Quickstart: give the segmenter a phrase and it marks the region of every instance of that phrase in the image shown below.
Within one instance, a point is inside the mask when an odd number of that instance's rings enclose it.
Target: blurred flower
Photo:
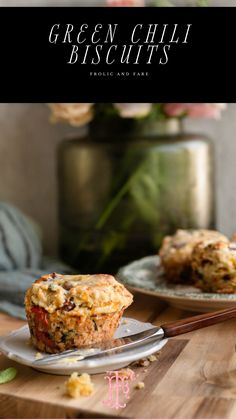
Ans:
[[[145,5],[145,0],[107,0],[106,3],[107,6],[114,7],[144,7]]]
[[[143,117],[147,116],[150,112],[152,107],[152,103],[114,103],[114,107],[118,110],[120,116],[124,118],[134,118]]]
[[[51,122],[64,122],[69,123],[74,126],[80,126],[88,123],[92,120],[93,116],[92,103],[52,103],[48,104],[52,112],[51,115]]]
[[[167,103],[163,105],[163,109],[165,113],[168,117],[176,117],[187,116],[195,118],[210,118],[219,119],[221,115],[222,110],[226,109],[226,104],[220,103]]]
[[[148,4],[148,6],[157,7],[173,7],[176,5],[172,3],[172,0],[150,0],[147,2],[144,1],[146,0],[106,0],[106,5],[112,7],[123,7],[127,6],[134,7],[145,7],[145,3],[149,3]],[[208,6],[208,4],[209,0],[192,0],[191,2],[191,6],[201,7]]]
[[[200,118],[210,118],[219,119],[222,111],[226,108],[226,104],[218,103],[112,103],[108,104],[76,103],[53,103],[48,105],[52,111],[50,118],[52,122],[63,122],[68,123],[74,126],[80,126],[91,122],[94,117],[99,117],[104,116],[108,119],[118,115],[122,118],[134,118],[134,119],[151,117],[154,120],[161,120],[171,118],[181,118],[185,117]]]

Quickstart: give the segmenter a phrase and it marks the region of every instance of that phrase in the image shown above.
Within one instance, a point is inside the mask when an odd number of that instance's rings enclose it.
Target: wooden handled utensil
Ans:
[[[226,309],[208,313],[190,317],[165,324],[161,326],[164,332],[164,337],[172,337],[212,325],[231,319],[236,318],[236,307],[234,308]]]

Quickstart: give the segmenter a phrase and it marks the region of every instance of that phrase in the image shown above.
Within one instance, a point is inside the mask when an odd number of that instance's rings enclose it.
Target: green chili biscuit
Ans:
[[[44,276],[37,280],[27,291],[25,299],[25,306],[32,342],[35,347],[39,350],[51,353],[55,353],[74,348],[78,348],[110,339],[114,334],[124,310],[132,303],[133,298],[123,285],[116,281],[114,277],[110,275],[62,275],[55,273]]]

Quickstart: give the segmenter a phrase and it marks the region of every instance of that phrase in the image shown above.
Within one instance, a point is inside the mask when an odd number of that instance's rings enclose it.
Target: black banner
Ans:
[[[236,102],[235,80],[236,72],[235,53],[236,27],[236,8],[118,8],[65,7],[53,8],[17,8],[0,8],[1,81],[0,102],[229,102]]]

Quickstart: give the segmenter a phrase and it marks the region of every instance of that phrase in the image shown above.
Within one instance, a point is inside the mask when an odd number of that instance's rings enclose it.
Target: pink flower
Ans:
[[[112,7],[144,7],[145,5],[145,0],[106,0],[106,5]]]
[[[48,104],[51,110],[51,122],[61,122],[68,123],[74,126],[80,126],[88,123],[93,119],[93,114],[92,103],[52,103]]]
[[[163,109],[167,116],[171,117],[175,117],[188,116],[194,118],[210,118],[219,119],[221,115],[221,111],[226,108],[226,104],[220,103],[167,103],[163,105]]]
[[[149,103],[114,103],[114,107],[118,110],[120,116],[124,118],[144,117],[148,115],[151,110],[153,104]]]

